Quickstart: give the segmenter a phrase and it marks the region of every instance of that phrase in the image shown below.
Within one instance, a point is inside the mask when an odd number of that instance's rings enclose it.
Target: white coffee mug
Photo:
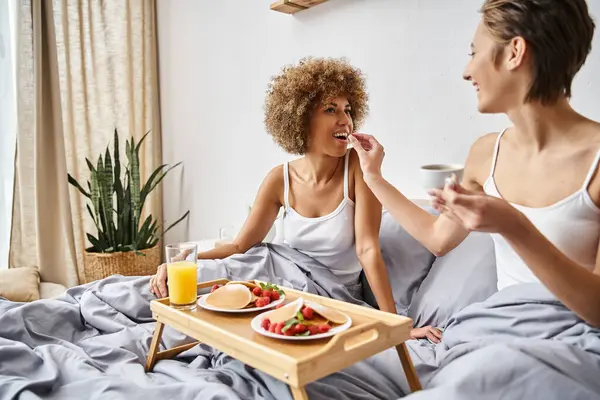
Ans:
[[[464,166],[457,164],[428,164],[420,167],[421,182],[422,186],[425,190],[434,189],[444,189],[446,178],[450,177],[454,174],[458,183],[461,182],[464,170]]]

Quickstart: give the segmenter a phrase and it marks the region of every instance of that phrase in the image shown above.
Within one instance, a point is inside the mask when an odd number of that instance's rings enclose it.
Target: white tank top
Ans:
[[[562,252],[570,258],[590,270],[594,270],[600,235],[600,211],[591,198],[587,189],[597,167],[600,157],[600,150],[595,158],[582,187],[578,191],[559,201],[546,207],[533,208],[509,203],[524,214],[541,233]],[[498,290],[512,285],[521,283],[540,282],[537,278],[504,238],[498,234],[492,234],[495,248],[498,282]],[[500,145],[500,140],[506,129],[498,135],[495,147],[490,174],[483,187],[486,194],[501,198],[493,177]]]
[[[348,164],[350,151],[345,154],[344,169],[344,197],[340,204],[332,213],[320,217],[310,218],[301,215],[292,208],[289,203],[289,170],[288,163],[284,163],[284,194],[285,208],[282,220],[283,242],[289,246],[317,260],[327,267],[346,285],[356,284],[362,268],[355,251],[354,219],[355,205],[348,195]]]

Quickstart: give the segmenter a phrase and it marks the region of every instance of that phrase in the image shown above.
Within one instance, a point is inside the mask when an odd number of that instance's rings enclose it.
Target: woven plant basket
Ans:
[[[113,253],[97,253],[84,251],[84,270],[86,283],[105,278],[116,274],[128,276],[145,276],[155,274],[157,269],[160,264],[160,249],[157,245],[152,248],[139,251],[146,256],[138,255],[133,251]]]

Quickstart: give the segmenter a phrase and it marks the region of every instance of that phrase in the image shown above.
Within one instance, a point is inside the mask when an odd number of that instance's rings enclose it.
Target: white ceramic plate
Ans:
[[[256,316],[251,322],[251,326],[254,331],[265,336],[277,339],[301,341],[310,340],[314,340],[326,338],[331,337],[338,333],[342,332],[348,329],[352,326],[352,320],[347,314],[343,313],[346,316],[347,320],[343,325],[339,325],[334,328],[331,328],[327,333],[323,333],[315,335],[303,336],[287,336],[274,333],[268,331],[262,328],[261,322],[264,317],[262,314]]]
[[[212,306],[206,303],[205,299],[208,294],[200,297],[197,301],[197,305],[205,309],[212,311],[232,313],[244,313],[262,311],[270,309],[275,307],[285,301],[285,295],[281,295],[279,300],[273,301],[267,305],[263,307],[258,307],[239,309],[225,309]]]

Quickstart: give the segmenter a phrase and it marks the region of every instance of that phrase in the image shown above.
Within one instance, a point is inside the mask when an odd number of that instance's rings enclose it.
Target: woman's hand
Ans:
[[[167,278],[167,264],[163,264],[158,267],[157,272],[150,280],[150,291],[156,296],[160,298],[168,297]]]
[[[372,177],[381,176],[381,167],[385,154],[384,148],[373,136],[365,134],[353,133],[348,138],[350,143],[357,153],[359,157],[360,165],[365,181]]]
[[[446,185],[443,190],[437,189],[433,189],[428,192],[432,199],[432,207],[438,211],[443,213],[457,222],[469,231],[475,231],[504,234],[518,225],[522,214],[505,200],[482,193],[468,190],[455,182]]]
[[[426,326],[421,328],[415,328],[411,330],[411,339],[417,339],[426,338],[436,344],[439,343],[442,337],[442,332],[437,328],[430,326]]]
[[[151,278],[150,283],[150,291],[158,297],[164,298],[168,296],[167,279],[167,264],[161,264],[157,269],[157,273]],[[192,249],[186,249],[171,259],[173,262],[178,261],[182,261],[186,259],[193,251]]]

